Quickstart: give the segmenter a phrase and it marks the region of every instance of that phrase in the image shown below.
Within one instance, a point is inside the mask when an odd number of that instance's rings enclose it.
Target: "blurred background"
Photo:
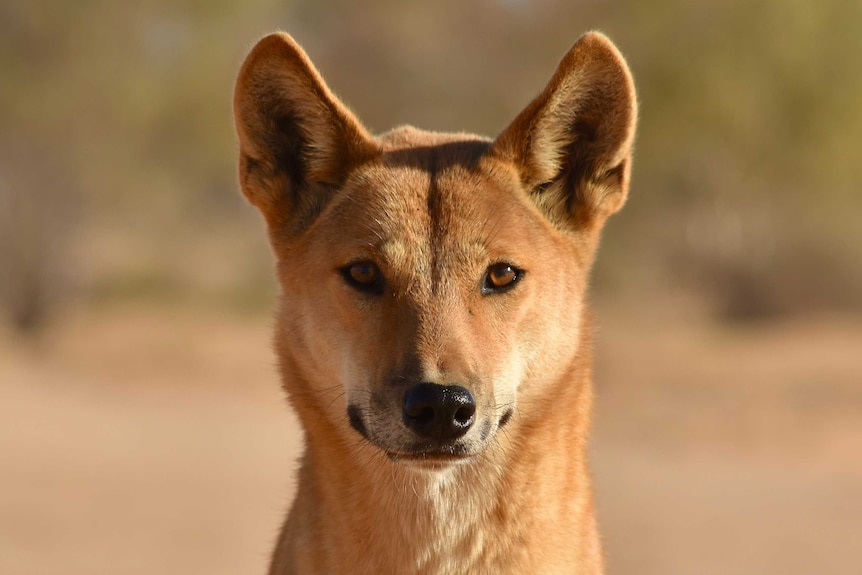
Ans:
[[[862,559],[862,203],[862,6],[857,0],[656,0],[651,2],[596,0],[329,1],[3,0],[0,17],[0,574],[262,573],[289,498],[302,436],[280,393],[268,338],[276,289],[262,221],[238,193],[231,99],[234,77],[247,50],[264,32],[286,29],[303,45],[332,88],[376,132],[407,122],[422,128],[496,135],[543,86],[561,57],[584,30],[606,31],[627,57],[639,90],[641,117],[630,202],[608,225],[592,288],[597,317],[597,404],[592,454],[609,574],[856,574]]]

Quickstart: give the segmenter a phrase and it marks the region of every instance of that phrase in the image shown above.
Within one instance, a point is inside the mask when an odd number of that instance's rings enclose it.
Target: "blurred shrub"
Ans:
[[[70,234],[76,220],[74,195],[76,191],[71,178],[61,179],[65,171],[49,158],[41,157],[38,153],[24,154],[4,141],[0,141],[0,301],[3,305],[0,310],[13,327],[23,332],[36,331],[43,326],[54,302],[68,286],[64,258]]]

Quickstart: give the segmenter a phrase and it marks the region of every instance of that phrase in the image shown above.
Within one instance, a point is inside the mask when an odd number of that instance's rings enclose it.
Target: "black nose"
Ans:
[[[420,437],[437,439],[441,441],[453,440],[465,434],[473,424],[476,407],[474,399],[466,388],[454,385],[446,386],[429,383],[421,383],[407,390],[404,397],[403,410],[404,423]]]

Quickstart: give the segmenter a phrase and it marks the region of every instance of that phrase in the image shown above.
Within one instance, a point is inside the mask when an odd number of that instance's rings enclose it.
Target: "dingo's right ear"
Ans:
[[[376,154],[376,147],[368,133],[350,112],[330,91],[300,46],[287,33],[274,33],[260,40],[247,57],[239,73],[234,94],[234,118],[240,146],[239,170],[241,188],[246,198],[264,214],[271,232],[293,236],[311,223],[352,168]]]

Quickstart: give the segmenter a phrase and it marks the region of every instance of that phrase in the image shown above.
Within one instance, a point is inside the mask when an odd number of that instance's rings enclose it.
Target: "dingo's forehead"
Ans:
[[[379,161],[357,168],[321,218],[320,233],[327,235],[326,244],[338,252],[338,257],[344,261],[370,259],[386,268],[387,274],[400,277],[408,286],[414,284],[417,276],[432,277],[436,283],[461,272],[473,277],[477,269],[499,261],[525,265],[542,232],[550,229],[530,203],[514,173],[485,155],[490,144],[480,140],[468,140],[386,151]]]

